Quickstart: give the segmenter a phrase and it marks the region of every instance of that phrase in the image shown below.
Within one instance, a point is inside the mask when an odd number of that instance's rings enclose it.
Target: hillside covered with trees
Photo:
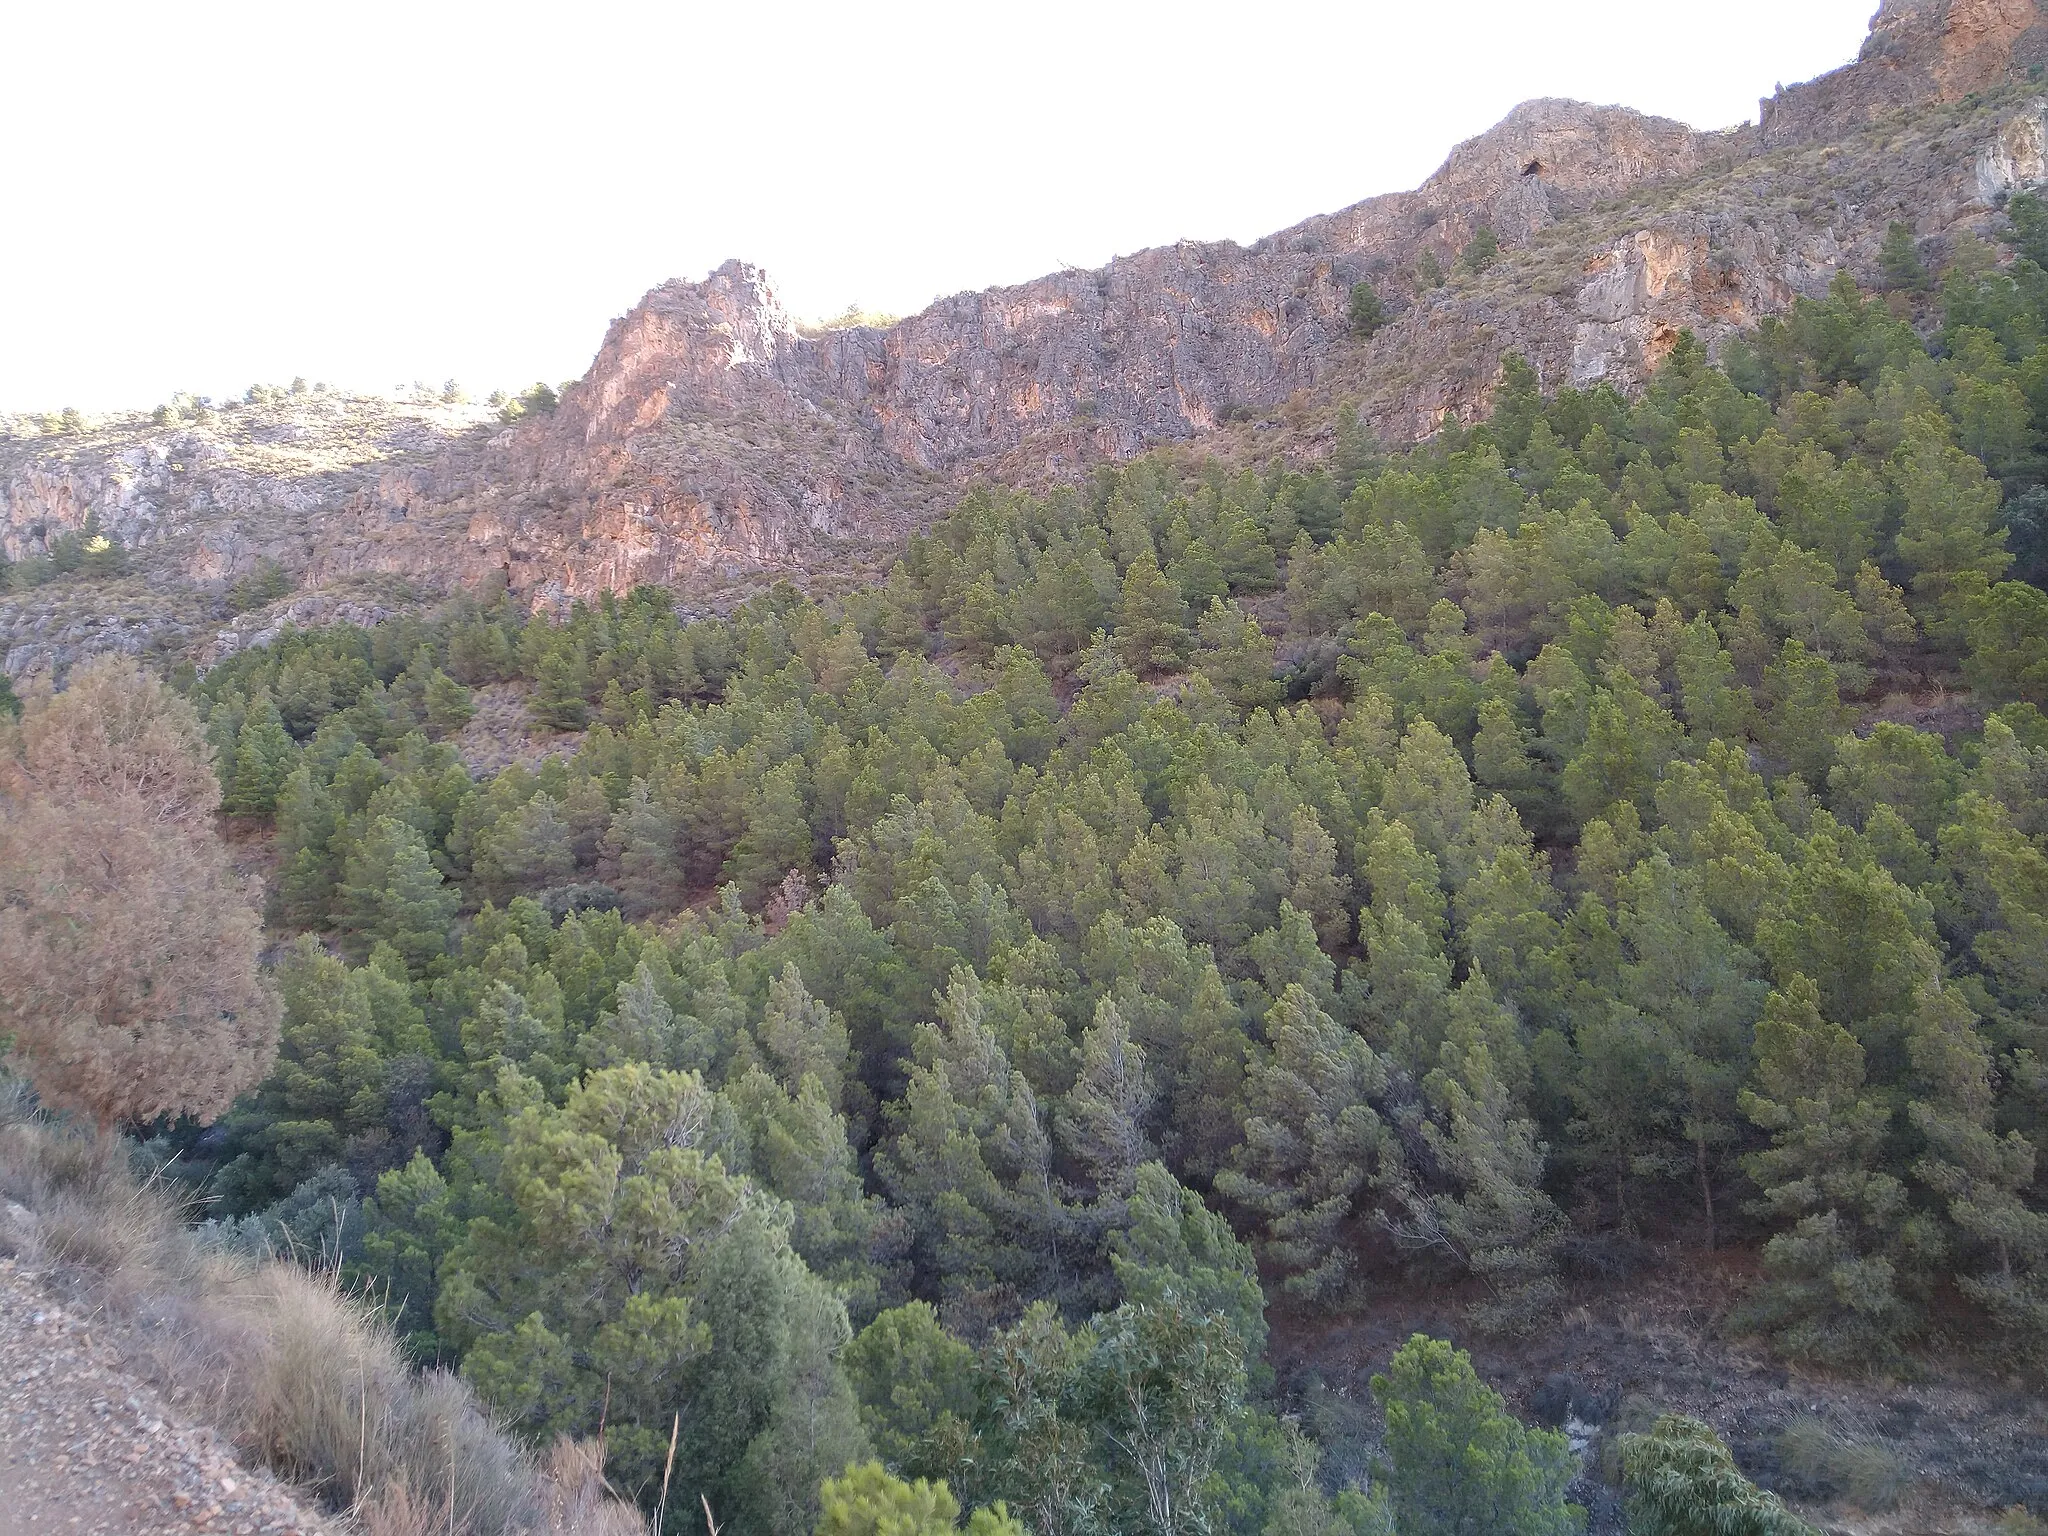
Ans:
[[[1585,1289],[1673,1253],[1750,1250],[1757,1274],[1720,1323],[1809,1370],[1901,1374],[1933,1351],[2042,1370],[2048,1336],[2048,433],[2048,207],[2016,199],[2005,250],[1964,244],[1932,275],[1903,227],[1887,246],[1885,294],[1848,280],[1709,358],[1682,338],[1641,398],[1543,389],[1511,358],[1490,421],[1390,454],[1350,423],[1326,463],[1237,465],[1159,453],[1039,496],[981,488],[910,545],[883,585],[825,605],[782,587],[720,618],[685,619],[653,588],[539,617],[486,588],[425,616],[291,633],[178,682],[197,712],[236,837],[275,840],[267,894],[283,1013],[275,1066],[215,1124],[160,1119],[150,1148],[209,1195],[218,1241],[321,1255],[381,1299],[419,1361],[450,1364],[526,1435],[604,1435],[615,1485],[743,1536],[906,1529],[1054,1533],[1575,1531],[1578,1460],[1562,1435],[1521,1425],[1450,1345],[1417,1337],[1370,1384],[1383,1431],[1376,1460],[1320,1451],[1300,1391],[1266,1364],[1269,1330],[1362,1314],[1396,1292],[1454,1296],[1474,1343],[1535,1330]],[[1619,1449],[1639,1530],[1693,1530],[1673,1488],[1712,1489],[1758,1531],[1798,1525],[1739,1475],[1710,1428],[1671,1418]],[[574,750],[477,776],[455,748],[479,689],[508,683]],[[68,1049],[34,1024],[67,1006],[62,956],[9,970],[0,1012],[26,1074],[62,1103]],[[0,955],[50,956],[52,942],[26,852],[7,869]],[[102,1112],[137,1124],[166,1106],[115,1098]],[[48,835],[10,811],[21,849]]]

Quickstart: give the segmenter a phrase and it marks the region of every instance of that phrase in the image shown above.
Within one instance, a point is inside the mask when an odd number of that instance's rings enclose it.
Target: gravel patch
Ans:
[[[0,1259],[0,1487],[0,1536],[74,1532],[78,1536],[181,1536],[198,1531],[217,1536],[270,1536],[274,1533],[337,1536],[342,1528],[310,1511],[290,1488],[264,1470],[248,1470],[214,1429],[185,1420],[154,1391],[125,1370],[111,1342],[95,1338],[91,1321],[53,1300],[34,1273],[13,1259]]]

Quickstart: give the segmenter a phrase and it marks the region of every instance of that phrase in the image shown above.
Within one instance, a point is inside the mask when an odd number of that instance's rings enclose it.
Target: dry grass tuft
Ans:
[[[1876,1442],[1849,1438],[1834,1431],[1816,1417],[1802,1416],[1792,1421],[1779,1436],[1778,1447],[1782,1469],[1807,1496],[1844,1499],[1865,1512],[1885,1512],[1896,1508],[1913,1479],[1895,1450]]]
[[[517,1445],[491,1419],[463,1381],[445,1372],[418,1373],[407,1365],[385,1320],[366,1300],[343,1291],[333,1274],[275,1260],[259,1262],[202,1245],[185,1224],[181,1203],[161,1181],[135,1176],[126,1142],[39,1114],[18,1087],[0,1078],[0,1251],[20,1253],[60,1288],[121,1326],[130,1367],[235,1442],[245,1456],[300,1484],[329,1509],[351,1512],[368,1536],[493,1536],[508,1531],[565,1536],[635,1536],[645,1528],[638,1512],[610,1497],[594,1449],[564,1441],[541,1462]]]
[[[602,1472],[600,1449],[596,1442],[573,1440],[565,1436],[558,1440],[544,1459],[542,1474],[543,1530],[563,1536],[642,1536],[646,1525],[636,1511],[610,1497]]]

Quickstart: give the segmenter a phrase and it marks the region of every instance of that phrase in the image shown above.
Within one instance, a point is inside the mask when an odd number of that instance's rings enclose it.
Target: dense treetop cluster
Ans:
[[[1575,1283],[1644,1262],[1646,1241],[1761,1244],[1765,1277],[1733,1320],[1796,1358],[1881,1366],[1930,1338],[1942,1294],[2014,1353],[2048,1348],[2048,694],[2048,220],[2024,198],[2012,209],[2016,260],[1960,249],[1936,299],[1895,250],[1897,297],[1865,298],[1848,279],[1709,360],[1685,338],[1641,399],[1541,387],[1511,358],[1488,422],[1388,455],[1349,422],[1321,467],[1242,469],[1162,453],[1040,496],[978,490],[908,549],[884,585],[827,608],[783,587],[722,618],[685,621],[653,590],[534,618],[487,590],[428,617],[286,635],[187,681],[216,754],[224,811],[275,822],[272,922],[302,933],[278,968],[286,1007],[277,1068],[214,1132],[172,1134],[221,1193],[234,1240],[330,1246],[400,1314],[419,1355],[450,1361],[528,1431],[590,1433],[610,1392],[609,1444],[624,1487],[657,1484],[674,1412],[689,1422],[676,1483],[749,1534],[895,1519],[1039,1531],[1571,1530],[1563,1443],[1515,1424],[1447,1347],[1417,1340],[1385,1378],[1386,1458],[1371,1495],[1336,1491],[1368,1470],[1316,1454],[1262,1362],[1266,1308],[1349,1310],[1405,1276],[1463,1287],[1478,1329],[1525,1328]],[[574,752],[477,779],[455,751],[481,688],[509,682]],[[1671,1488],[1722,1478],[1710,1432],[1672,1420],[1629,1453]],[[1456,1418],[1477,1471],[1431,1486],[1428,1438]]]

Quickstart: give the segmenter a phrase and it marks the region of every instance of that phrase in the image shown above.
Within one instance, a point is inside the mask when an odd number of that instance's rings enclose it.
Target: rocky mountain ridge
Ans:
[[[90,434],[0,438],[0,550],[21,561],[91,516],[152,573],[138,606],[160,606],[164,590],[213,590],[263,557],[283,562],[309,592],[356,591],[394,580],[440,587],[497,572],[538,602],[658,581],[702,599],[757,572],[860,572],[976,475],[1036,483],[1175,441],[1242,458],[1274,451],[1273,413],[1331,419],[1340,399],[1392,443],[1484,413],[1505,352],[1525,353],[1549,384],[1639,386],[1684,329],[1712,346],[1848,271],[1868,279],[1887,224],[1907,219],[1928,242],[1989,223],[2003,195],[2048,178],[2048,103],[2029,89],[2048,53],[2048,26],[2037,0],[1885,0],[1855,63],[1765,101],[1758,126],[1710,133],[1616,107],[1533,100],[1454,152],[1424,185],[1310,219],[1252,245],[1182,242],[1008,288],[956,295],[887,328],[800,330],[759,268],[731,261],[699,282],[664,282],[611,326],[591,367],[551,412],[496,428],[480,410],[328,420],[320,462],[293,467],[287,440],[306,426],[286,408],[205,429],[134,422]],[[11,673],[59,658],[78,638],[45,599],[17,594],[0,605]],[[1349,334],[1349,291],[1372,281],[1393,318],[1369,343]],[[1500,238],[1501,262],[1433,284],[1483,226]],[[141,644],[131,625],[91,643]],[[237,644],[248,623],[201,646]],[[1313,429],[1285,446],[1313,453]]]

